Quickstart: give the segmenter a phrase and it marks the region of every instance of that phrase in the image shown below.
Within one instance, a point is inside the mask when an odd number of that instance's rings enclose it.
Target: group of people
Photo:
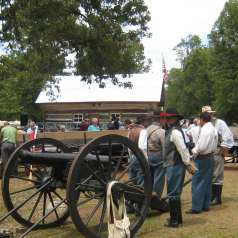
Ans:
[[[1,172],[0,174],[2,174],[3,169],[4,169],[11,154],[12,154],[16,147],[17,141],[17,129],[16,125],[11,124],[7,121],[5,121],[3,125],[1,127],[0,137],[1,143]],[[22,132],[27,135],[27,140],[31,140],[36,139],[37,132],[38,128],[36,124],[33,120],[29,120],[28,123]]]
[[[130,120],[125,120],[124,124],[120,121],[118,117],[114,116],[112,116],[112,118],[110,122],[106,125],[106,129],[111,130],[126,129],[131,128],[132,124],[132,121]],[[101,129],[99,123],[99,119],[95,117],[90,120],[87,118],[84,119],[81,125],[79,130],[82,131],[100,131]]]
[[[129,139],[138,144],[138,146],[144,154],[150,167],[153,187],[153,193],[156,193],[157,197],[161,198],[166,178],[167,186],[167,195],[169,199],[169,203],[170,217],[167,221],[166,226],[171,227],[177,227],[183,223],[180,199],[184,182],[186,170],[192,175],[192,207],[186,212],[190,214],[196,214],[209,211],[211,204],[221,204],[221,198],[224,176],[224,157],[228,150],[233,147],[234,142],[232,133],[226,123],[222,120],[215,117],[215,113],[210,106],[204,106],[198,119],[194,120],[194,124],[185,127],[183,116],[178,113],[176,109],[169,107],[166,111],[152,117],[142,117],[138,118],[136,124],[130,131],[128,135]],[[143,186],[143,180],[138,176],[141,172],[137,163],[133,163],[129,176],[139,179],[133,181],[138,185]],[[130,158],[132,161],[136,158]]]

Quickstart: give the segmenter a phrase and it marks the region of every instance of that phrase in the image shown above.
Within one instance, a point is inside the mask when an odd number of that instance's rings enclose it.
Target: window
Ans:
[[[118,113],[111,113],[111,120],[114,120],[116,118],[120,120],[120,114]]]
[[[75,114],[73,114],[73,122],[78,123],[82,122],[83,118],[83,114],[77,113]]]

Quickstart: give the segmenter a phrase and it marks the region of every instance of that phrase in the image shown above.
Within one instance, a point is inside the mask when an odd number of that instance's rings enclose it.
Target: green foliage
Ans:
[[[1,85],[0,92],[0,116],[4,115],[6,116],[15,115],[21,112],[34,112],[34,101],[43,86],[48,81],[54,81],[54,75],[62,74],[65,67],[69,65],[74,66],[77,73],[83,76],[85,81],[91,83],[94,77],[102,88],[106,85],[104,81],[110,77],[113,83],[122,86],[132,86],[129,82],[122,85],[117,79],[115,75],[119,73],[125,75],[137,72],[148,70],[150,63],[144,56],[144,50],[141,40],[144,37],[149,37],[147,24],[151,18],[148,9],[143,0],[61,0],[1,0],[1,6],[0,19],[2,22],[2,31],[0,31],[0,44],[2,43],[8,51],[8,55],[0,57],[0,71],[1,75],[0,80]],[[72,61],[67,61],[66,57],[72,53],[76,56],[75,65],[71,65]]]
[[[3,3],[3,8],[1,16],[3,19],[3,31],[0,39],[8,43],[10,48],[16,50],[25,50],[32,49],[42,55],[53,49],[54,51],[53,60],[61,59],[71,53],[76,53],[76,63],[77,73],[84,76],[88,79],[90,75],[93,75],[105,78],[105,76],[114,76],[118,73],[128,74],[145,70],[148,66],[144,55],[144,49],[141,41],[142,37],[149,36],[147,24],[150,19],[149,11],[142,0],[105,0],[101,1],[95,0],[65,0],[61,1],[55,0],[34,0],[30,1],[16,0],[12,1],[6,0]]]
[[[175,46],[174,49],[176,51],[177,57],[177,61],[179,61],[180,62],[182,67],[184,66],[185,62],[186,59],[193,50],[201,47],[201,39],[196,35],[188,35],[186,38],[182,38],[180,43]]]
[[[214,84],[215,101],[214,102],[217,110],[226,118],[231,121],[238,121],[238,109],[237,105],[238,99],[238,35],[238,1],[231,0],[226,3],[224,8],[218,19],[215,24],[210,35],[210,46],[212,50],[211,59],[211,70],[212,80]]]
[[[47,68],[47,65],[44,64],[44,59],[34,52],[26,52],[28,53],[14,54],[0,57],[0,76],[1,74],[0,83],[0,115],[1,119],[8,119],[12,117],[16,116],[23,112],[25,113],[34,114],[36,113],[37,109],[34,103],[38,95],[46,81],[49,76]],[[57,69],[58,67],[56,64],[55,66]]]
[[[211,104],[213,98],[213,94],[212,83],[209,76],[209,59],[210,49],[205,48],[201,45],[201,41],[198,36],[193,36],[191,42],[191,47],[188,40],[186,43],[186,52],[188,48],[190,50],[187,55],[184,59],[184,67],[180,69],[173,69],[170,71],[169,78],[170,80],[166,94],[166,102],[167,106],[171,106],[175,107],[182,113],[186,116],[196,115],[200,113],[202,105],[206,105]],[[199,41],[201,46],[197,45],[195,48],[193,39],[196,38],[198,43]],[[182,41],[179,45],[184,48]]]
[[[169,84],[167,92],[167,105],[177,107],[180,111],[186,115],[199,113],[202,105],[210,105],[214,106],[219,116],[225,119],[229,122],[238,122],[238,109],[237,105],[238,99],[238,17],[238,1],[234,0],[229,0],[226,4],[218,19],[215,23],[213,28],[209,36],[209,49],[201,45],[201,40],[196,36],[188,36],[185,40],[183,39],[175,48],[177,54],[183,68],[171,70],[170,75],[171,82]]]

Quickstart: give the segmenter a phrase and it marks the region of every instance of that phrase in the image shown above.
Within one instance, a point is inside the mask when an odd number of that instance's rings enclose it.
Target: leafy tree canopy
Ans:
[[[102,79],[106,76],[110,76],[115,79],[113,76],[118,73],[127,74],[141,71],[147,69],[148,65],[144,55],[144,49],[141,40],[144,37],[149,36],[147,24],[150,19],[148,9],[143,0],[61,0],[3,0],[2,7],[1,17],[3,21],[3,28],[0,40],[7,43],[10,49],[24,52],[33,51],[40,55],[50,54],[51,57],[45,60],[45,64],[51,66],[52,61],[58,60],[60,61],[68,55],[72,53],[76,53],[76,65],[77,73],[84,76],[96,75]]]
[[[201,112],[201,106],[211,104],[213,97],[213,90],[211,81],[209,77],[209,58],[210,50],[202,46],[200,38],[197,36],[190,36],[191,41],[184,42],[183,39],[178,45],[182,48],[184,48],[187,54],[184,59],[184,64],[183,68],[179,69],[171,69],[169,76],[170,81],[168,87],[166,100],[167,106],[172,106],[178,108],[178,110],[186,116],[197,115]],[[198,42],[194,45],[194,39]]]
[[[180,43],[177,44],[174,48],[175,51],[177,55],[177,61],[179,61],[180,62],[182,67],[184,66],[186,57],[188,57],[192,50],[196,49],[201,47],[201,42],[202,44],[200,37],[196,35],[189,35],[185,38],[182,38]]]
[[[218,112],[226,118],[231,121],[238,121],[238,109],[237,105],[238,99],[238,35],[238,2],[235,0],[231,0],[226,3],[224,8],[214,26],[209,37],[210,39],[210,48],[212,49],[211,60],[211,73],[214,86],[215,99],[214,103]]]
[[[95,78],[101,87],[105,86],[105,80],[110,78],[114,84],[131,87],[130,81],[122,85],[116,78],[115,74],[129,74],[147,70],[151,62],[144,57],[144,50],[141,40],[144,37],[149,37],[147,24],[151,18],[148,9],[143,0],[29,0],[1,0],[1,8],[0,17],[2,28],[0,32],[0,44],[4,44],[8,54],[0,57],[0,99],[0,115],[15,115],[21,112],[32,112],[35,99],[45,83],[50,80],[54,82],[54,75],[63,74],[63,69],[69,66],[75,67],[76,73],[82,75],[89,84]],[[67,55],[75,54],[75,64],[67,59]]]

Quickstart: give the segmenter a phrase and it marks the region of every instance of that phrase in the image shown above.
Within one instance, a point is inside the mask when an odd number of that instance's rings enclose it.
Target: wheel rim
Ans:
[[[69,149],[62,142],[49,138],[42,138],[30,141],[22,145],[11,155],[4,171],[2,185],[2,194],[5,205],[8,211],[10,211],[15,208],[19,207],[19,210],[13,211],[11,215],[16,221],[25,226],[32,226],[45,216],[52,210],[50,214],[38,224],[36,228],[45,228],[57,226],[65,221],[69,215],[68,207],[66,203],[66,199],[65,183],[55,177],[59,169],[55,167],[37,164],[37,166],[27,163],[23,163],[19,157],[22,151],[34,151],[34,153],[46,152],[59,153],[68,153]]]
[[[142,153],[135,144],[125,137],[117,135],[107,135],[96,139],[95,139],[88,143],[79,153],[75,158],[71,166],[67,182],[67,199],[69,203],[69,207],[72,220],[79,231],[86,237],[108,237],[107,230],[106,203],[106,191],[107,185],[110,181],[114,180],[118,181],[123,187],[123,191],[128,207],[133,206],[140,215],[136,217],[136,214],[128,215],[130,219],[131,224],[130,228],[132,236],[134,235],[143,223],[147,213],[150,201],[151,188],[150,179],[150,175],[148,165]],[[135,164],[135,160],[141,169],[141,175],[143,178],[143,191],[135,182],[138,178],[129,176],[131,169]],[[107,155],[100,155],[100,144],[108,144],[108,150]],[[136,158],[134,161],[130,158],[127,162],[125,158],[127,156],[129,148],[131,156],[132,155]],[[118,156],[115,147],[121,146],[120,154]],[[139,205],[140,209],[134,207],[135,203]]]

